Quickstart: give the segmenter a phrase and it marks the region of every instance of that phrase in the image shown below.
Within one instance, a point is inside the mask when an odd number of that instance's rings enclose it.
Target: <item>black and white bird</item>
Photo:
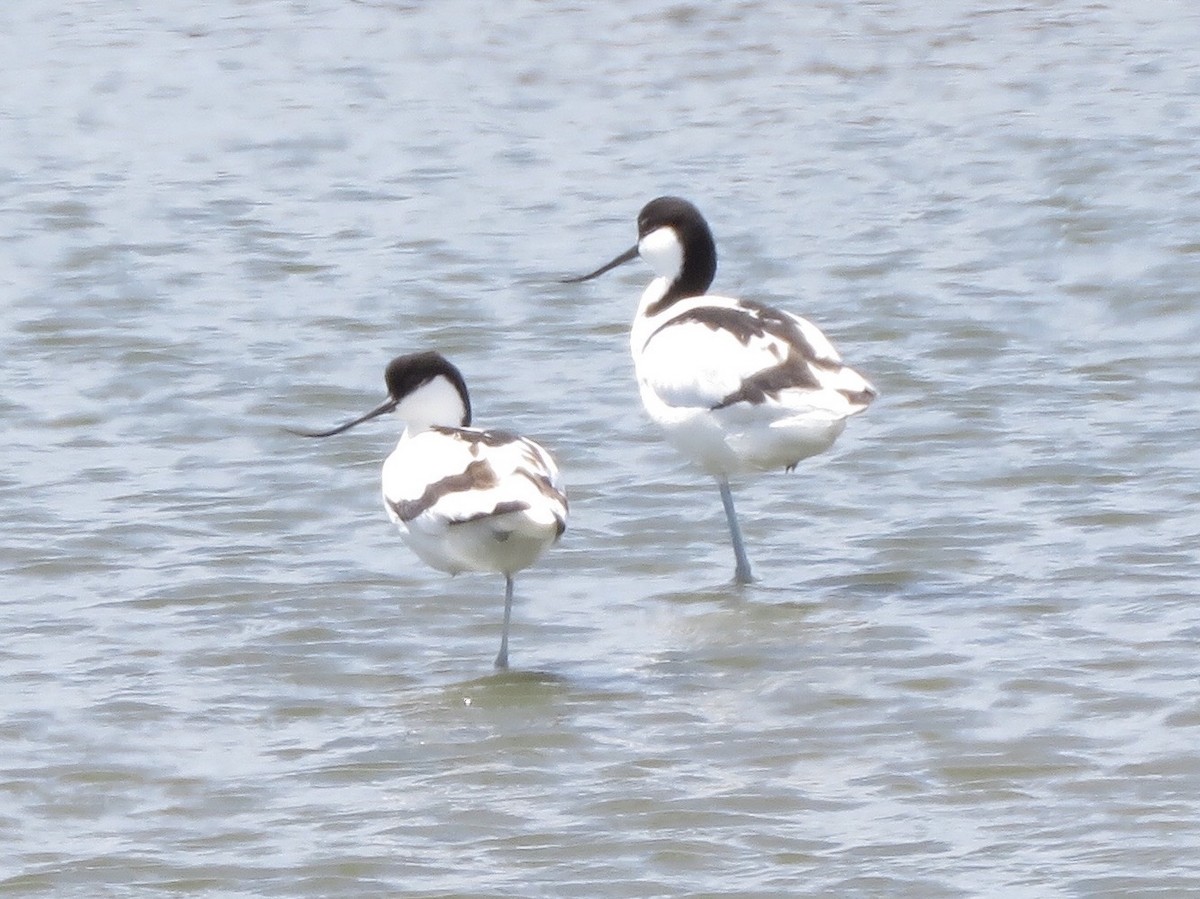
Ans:
[[[406,424],[398,442],[382,467],[382,492],[386,512],[410,548],[428,565],[451,574],[467,571],[503,573],[506,585],[503,633],[495,667],[508,668],[508,643],[515,573],[532,565],[564,533],[569,506],[558,469],[549,453],[533,441],[508,431],[471,428],[471,401],[461,372],[437,352],[423,352],[394,358],[384,372],[388,398],[382,404],[354,420],[325,431],[292,431],[303,437],[329,437],[384,414],[395,412]]]
[[[843,430],[847,418],[866,409],[878,393],[864,377],[846,365],[825,335],[814,324],[793,314],[752,301],[707,294],[717,268],[716,247],[710,228],[698,209],[684,198],[665,196],[649,201],[637,216],[638,241],[632,248],[590,274],[568,280],[568,284],[586,281],[640,256],[657,274],[643,293],[631,329],[631,347],[641,399],[650,417],[663,428],[667,442],[717,481],[728,522],[736,561],[735,580],[744,583],[753,580],[729,486],[730,476],[781,468],[792,470],[801,460],[827,450]]]

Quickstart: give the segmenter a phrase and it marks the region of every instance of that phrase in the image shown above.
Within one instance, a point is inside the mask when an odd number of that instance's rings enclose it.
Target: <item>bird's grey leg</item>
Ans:
[[[740,584],[750,583],[753,579],[733,501],[732,493],[727,479],[718,477],[717,481],[728,522],[736,562],[735,573],[735,581]]]
[[[506,591],[502,638],[499,652],[495,660],[495,667],[502,670],[508,668],[508,640],[514,589],[514,583],[513,578],[510,574],[506,574]]]

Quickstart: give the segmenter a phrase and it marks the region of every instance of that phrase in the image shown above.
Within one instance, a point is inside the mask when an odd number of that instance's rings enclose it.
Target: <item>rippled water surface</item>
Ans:
[[[55,4],[16,0],[0,7],[0,258],[3,445],[0,630],[0,894],[27,896],[1165,896],[1200,895],[1200,486],[1200,155],[1200,12],[1188,3],[546,3],[260,2]],[[717,492],[662,445],[637,402],[625,336],[647,269],[635,264],[590,285],[559,285],[632,244],[636,210],[658,193],[685,194],[709,215],[722,253],[717,289],[783,305],[816,320],[883,394],[826,456],[736,487],[758,583],[737,590]],[[510,674],[493,673],[504,587],[495,576],[446,577],[419,564],[390,527],[378,502],[378,470],[397,433],[388,419],[321,443],[297,440],[284,427],[331,425],[380,401],[387,359],[426,346],[441,349],[465,370],[480,423],[519,428],[553,448],[569,480],[573,520],[560,546],[518,579]]]

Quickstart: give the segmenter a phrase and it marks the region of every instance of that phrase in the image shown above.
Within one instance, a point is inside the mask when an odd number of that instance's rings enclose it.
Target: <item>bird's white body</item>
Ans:
[[[663,430],[665,439],[686,458],[715,478],[791,467],[804,458],[826,451],[843,431],[847,417],[867,408],[861,394],[871,387],[860,375],[842,364],[840,356],[822,332],[804,318],[770,309],[780,320],[761,328],[763,310],[736,299],[711,294],[679,300],[657,314],[650,313],[668,286],[667,278],[656,278],[644,292],[631,332],[631,348],[640,395],[647,413]],[[813,382],[760,393],[746,387],[758,375],[787,363],[790,355],[793,365],[805,365]],[[784,335],[788,322],[800,335],[808,359],[800,357]],[[756,403],[746,399],[724,403],[740,391],[752,393]],[[722,320],[741,325],[741,329],[716,326]]]
[[[548,453],[535,442],[506,432],[435,426],[413,434],[407,429],[383,465],[382,490],[387,515],[397,525],[404,541],[422,561],[434,568],[453,574],[468,571],[513,574],[529,566],[562,535],[568,509],[558,469]]]

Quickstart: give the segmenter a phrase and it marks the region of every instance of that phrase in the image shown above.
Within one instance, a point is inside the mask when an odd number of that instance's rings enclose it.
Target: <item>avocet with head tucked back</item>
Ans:
[[[451,574],[465,571],[502,573],[506,582],[503,633],[496,668],[508,668],[508,641],[515,573],[532,565],[565,532],[568,504],[559,472],[549,453],[535,442],[507,431],[472,429],[470,396],[460,371],[437,352],[422,352],[393,359],[384,373],[389,399],[358,418],[324,432],[292,431],[306,437],[330,437],[385,413],[394,412],[406,423],[398,444],[382,465],[382,492],[386,511],[411,549],[428,565]]]
[[[638,244],[599,269],[567,283],[586,282],[640,255],[658,275],[644,291],[631,329],[631,349],[643,405],[678,451],[718,481],[736,559],[735,578],[741,584],[753,580],[729,486],[730,476],[779,468],[792,470],[799,461],[828,449],[844,429],[846,418],[865,410],[878,394],[866,379],[845,364],[826,336],[813,324],[793,314],[751,301],[706,294],[716,274],[716,245],[706,220],[691,202],[668,195],[652,200],[638,213]]]

